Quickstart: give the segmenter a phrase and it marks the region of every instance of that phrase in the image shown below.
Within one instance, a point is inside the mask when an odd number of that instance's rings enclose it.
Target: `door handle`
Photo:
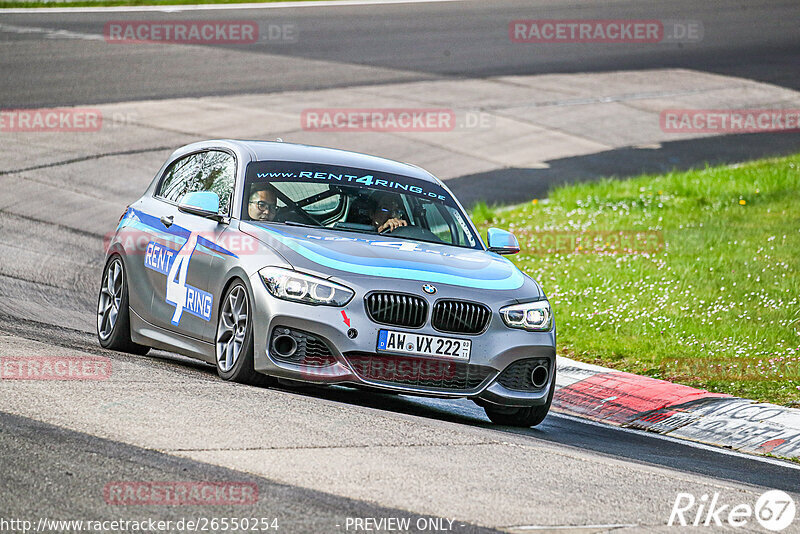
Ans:
[[[169,228],[173,223],[174,216],[161,216],[160,221],[165,227]]]

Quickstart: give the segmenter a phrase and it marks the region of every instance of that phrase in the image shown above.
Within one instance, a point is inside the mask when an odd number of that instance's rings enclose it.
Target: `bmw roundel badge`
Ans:
[[[428,294],[434,294],[437,292],[437,288],[434,286],[430,284],[424,284],[422,287],[423,291]]]

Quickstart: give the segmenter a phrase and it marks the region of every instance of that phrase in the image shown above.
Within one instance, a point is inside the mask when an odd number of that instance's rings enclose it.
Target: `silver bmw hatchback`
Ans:
[[[412,395],[470,399],[484,408],[491,421],[502,425],[533,426],[543,421],[551,405],[555,383],[555,325],[551,307],[539,284],[501,255],[519,252],[518,240],[507,231],[489,228],[485,244],[459,202],[441,181],[416,166],[348,151],[278,142],[215,140],[187,145],[172,153],[141,198],[128,207],[107,244],[107,255],[97,307],[97,333],[102,347],[144,355],[151,347],[177,352],[214,364],[224,380],[267,385],[276,379],[327,385],[347,385]]]

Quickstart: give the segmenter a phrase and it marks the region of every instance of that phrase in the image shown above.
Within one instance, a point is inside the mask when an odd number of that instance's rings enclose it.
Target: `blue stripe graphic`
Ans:
[[[185,228],[174,224],[168,228],[163,225],[159,218],[129,207],[129,211],[121,223],[120,228],[124,225],[134,227],[140,226],[134,222],[138,220],[147,230],[155,230],[160,233],[169,235],[182,240],[181,242],[175,241],[179,245],[189,239],[192,232]],[[232,252],[202,236],[198,236],[198,244],[212,251],[225,255],[237,258],[239,257]],[[129,219],[129,223],[125,224],[125,219]],[[130,219],[133,217],[137,218],[132,221]]]

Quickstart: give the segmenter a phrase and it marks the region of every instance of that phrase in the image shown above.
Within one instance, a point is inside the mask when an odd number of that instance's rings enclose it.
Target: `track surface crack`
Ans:
[[[173,150],[175,146],[160,146],[147,148],[109,152],[97,154],[93,154],[65,160],[32,166],[18,169],[8,170],[0,170],[0,176],[19,173],[36,170],[55,167],[80,162],[94,160],[109,157],[129,155],[167,150]]]

